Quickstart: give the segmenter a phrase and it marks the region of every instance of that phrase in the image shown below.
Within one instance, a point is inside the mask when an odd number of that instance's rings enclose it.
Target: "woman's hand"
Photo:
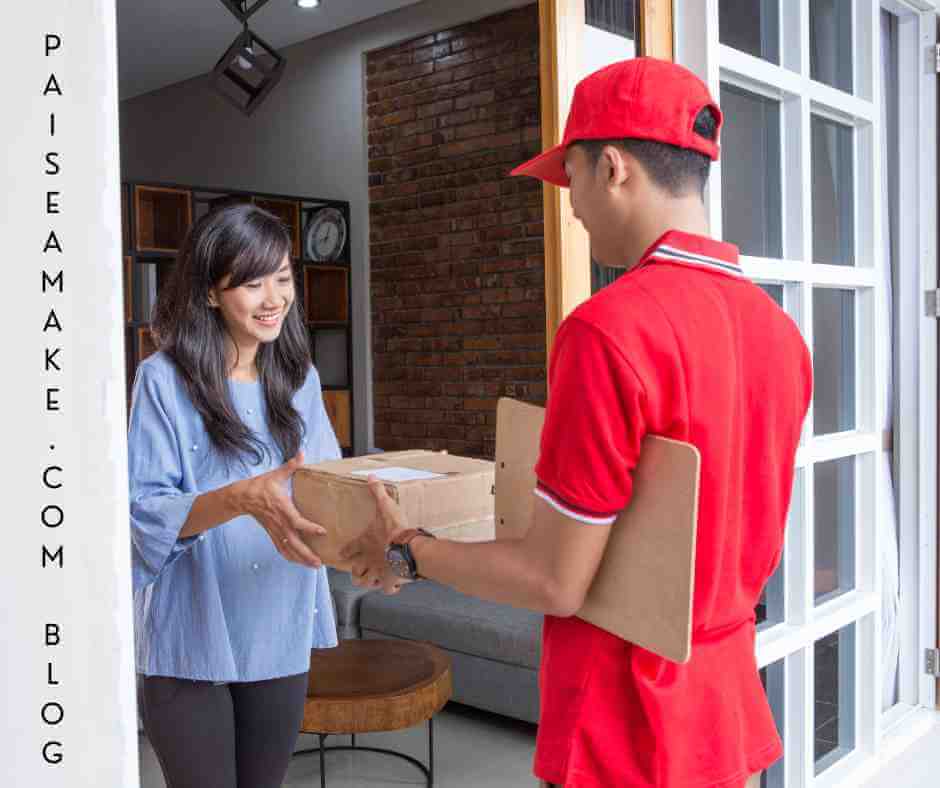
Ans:
[[[238,508],[256,519],[267,532],[278,552],[288,560],[318,569],[322,564],[321,558],[304,543],[301,534],[320,535],[327,533],[323,527],[304,518],[287,494],[286,485],[293,474],[303,463],[303,452],[299,451],[294,457],[275,470],[232,484],[238,499]]]

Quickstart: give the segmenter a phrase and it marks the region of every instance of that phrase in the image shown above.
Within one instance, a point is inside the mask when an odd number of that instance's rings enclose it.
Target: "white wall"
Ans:
[[[5,81],[0,143],[4,188],[0,193],[0,220],[4,242],[7,341],[3,351],[5,435],[2,469],[5,503],[0,597],[3,610],[3,646],[0,655],[2,709],[0,713],[0,786],[138,786],[126,459],[121,276],[115,10],[113,0],[47,0],[18,7],[6,54],[16,66],[15,77]],[[53,503],[62,507],[65,520],[55,529],[40,522],[42,508]],[[44,347],[59,347],[62,372],[44,371]],[[64,715],[58,725],[42,722],[43,705],[58,702]],[[40,287],[43,269],[52,277],[63,270],[63,293]],[[46,647],[43,628],[49,622],[60,625],[61,645]],[[59,191],[60,215],[45,215],[46,190]],[[59,151],[60,175],[44,175],[46,152]],[[47,58],[44,51],[45,33],[59,33],[62,49]],[[46,387],[59,388],[60,412],[46,412]],[[64,759],[55,766],[42,760],[43,745],[52,739],[63,743],[46,751],[53,760],[60,751]],[[54,308],[63,330],[42,333],[49,311]],[[53,560],[42,569],[42,546],[54,554],[62,547],[62,569]],[[53,72],[64,95],[41,95]],[[52,230],[64,252],[41,253]],[[62,466],[47,478],[62,489],[43,489],[42,477],[48,465]],[[55,724],[60,709],[48,707],[45,719]],[[57,115],[57,134],[51,138],[49,113]]]
[[[360,454],[373,444],[368,267],[368,193],[364,114],[364,53],[515,7],[530,4],[532,0],[477,0],[473,4],[430,0],[285,49],[288,67],[280,83],[252,118],[246,118],[214,94],[203,76],[121,103],[122,174],[125,179],[163,181],[345,199],[351,203],[352,255],[355,450]]]

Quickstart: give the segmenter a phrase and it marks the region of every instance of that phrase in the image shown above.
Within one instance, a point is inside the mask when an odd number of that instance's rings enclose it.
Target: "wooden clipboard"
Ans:
[[[633,494],[630,504],[615,521],[605,553],[586,600],[578,616],[614,634],[674,662],[686,663],[691,655],[692,609],[700,469],[700,453],[693,445],[657,436],[645,437],[639,462],[633,473]],[[544,414],[543,408],[501,397],[497,411],[495,524],[497,538],[522,538],[531,523],[534,503],[535,473]]]

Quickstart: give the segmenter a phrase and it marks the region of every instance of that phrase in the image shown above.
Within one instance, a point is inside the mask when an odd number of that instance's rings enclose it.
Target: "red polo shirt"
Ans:
[[[541,671],[541,715],[535,761],[536,776],[569,788],[619,788],[623,786],[736,788],[781,757],[782,748],[760,680],[754,656],[755,607],[764,586],[780,560],[799,437],[811,394],[811,359],[797,326],[763,291],[740,274],[735,246],[684,233],[668,232],[648,250],[640,264],[575,310],[558,331],[549,368],[550,394],[537,469],[538,496],[587,527],[610,524],[630,500],[641,441],[647,432],[693,443],[702,457],[691,660],[685,664],[672,663],[575,617],[545,619]]]

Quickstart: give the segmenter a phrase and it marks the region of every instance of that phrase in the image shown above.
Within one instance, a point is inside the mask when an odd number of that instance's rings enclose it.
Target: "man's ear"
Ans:
[[[618,147],[613,145],[606,145],[603,149],[600,159],[603,164],[607,185],[609,187],[618,187],[624,184],[630,178],[630,171],[629,162],[624,151]]]

